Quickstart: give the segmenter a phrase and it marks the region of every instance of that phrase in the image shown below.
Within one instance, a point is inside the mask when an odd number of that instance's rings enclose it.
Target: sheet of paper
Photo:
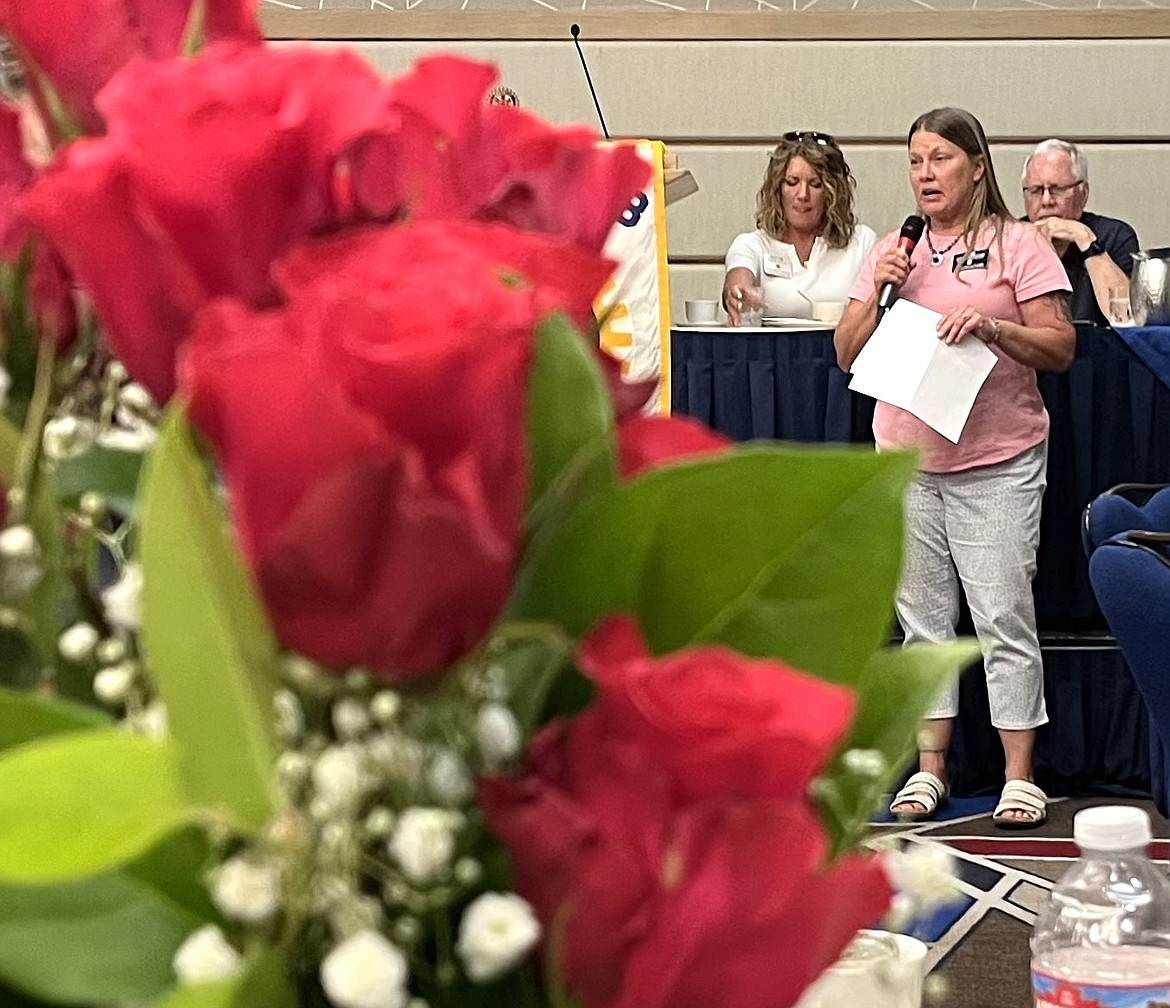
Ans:
[[[938,340],[936,326],[942,314],[900,298],[886,314],[853,363],[849,388],[907,410],[950,441],[957,443],[979,391],[998,359],[986,344],[970,335],[960,343],[948,346]]]

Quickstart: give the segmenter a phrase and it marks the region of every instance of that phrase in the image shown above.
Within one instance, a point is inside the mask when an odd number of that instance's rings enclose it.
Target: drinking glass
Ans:
[[[742,296],[742,306],[740,310],[739,327],[758,327],[762,325],[765,304],[762,287],[753,286],[740,288],[740,292]]]
[[[826,969],[804,993],[795,1008],[840,1008],[863,1005],[867,1008],[921,1008],[921,967],[916,964],[908,971],[900,964],[901,953],[895,935],[875,931],[862,931],[850,943],[836,962]]]
[[[1125,286],[1115,286],[1108,289],[1109,321],[1111,325],[1132,325],[1132,318],[1129,297],[1129,288]]]

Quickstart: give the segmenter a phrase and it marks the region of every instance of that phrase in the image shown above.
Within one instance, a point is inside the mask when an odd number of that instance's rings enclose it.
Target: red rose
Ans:
[[[174,390],[174,357],[196,310],[214,296],[234,295],[259,308],[277,303],[277,293],[270,276],[271,263],[294,243],[340,222],[334,195],[334,165],[346,144],[385,114],[379,107],[380,79],[355,54],[317,48],[247,49],[224,45],[210,48],[197,59],[134,64],[119,74],[98,100],[109,126],[109,135],[72,144],[25,198],[27,214],[61,252],[80,284],[88,290],[117,355],[161,403]]]
[[[195,4],[190,0],[0,0],[0,32],[10,38],[27,69],[30,87],[36,90],[43,74],[66,112],[87,132],[99,132],[103,121],[94,107],[94,99],[101,88],[122,67],[136,57],[166,59],[179,55]],[[204,41],[231,40],[256,44],[263,40],[255,17],[256,0],[200,0]],[[41,108],[53,107],[41,95]]]
[[[209,438],[226,476],[236,528],[280,640],[335,669],[359,664],[389,678],[423,674],[453,661],[477,643],[497,616],[511,585],[526,494],[525,404],[533,333],[540,319],[554,308],[579,314],[609,273],[609,262],[502,228],[437,223],[364,229],[304,246],[279,265],[277,275],[288,306],[259,314],[236,302],[217,302],[202,312],[180,363],[193,422]]]
[[[36,179],[36,170],[26,161],[20,110],[0,103],[0,259],[12,265],[18,262],[30,240],[29,222],[15,209],[18,198]],[[71,344],[77,333],[77,317],[70,278],[60,258],[41,241],[35,241],[26,283],[31,315],[38,334],[51,341],[60,349]]]
[[[720,453],[730,448],[733,442],[695,419],[681,415],[668,417],[659,416],[632,415],[620,421],[617,430],[620,473],[627,478],[649,469],[655,468],[673,460],[703,455]]]
[[[393,82],[388,105],[398,118],[398,127],[369,135],[353,151],[354,196],[358,204],[378,216],[402,210],[416,220],[436,217],[500,222],[522,230],[544,233],[589,251],[599,252],[624,209],[649,178],[649,167],[631,146],[602,146],[592,129],[555,127],[513,107],[487,104],[483,98],[497,77],[493,67],[451,56],[434,56],[419,61],[410,72]]]
[[[27,225],[15,211],[16,200],[31,184],[35,176],[35,171],[25,158],[20,113],[15,107],[0,103],[0,259],[12,263],[18,258],[27,235]]]
[[[857,931],[877,919],[889,904],[890,888],[878,860],[848,857],[827,866],[827,839],[804,794],[811,776],[824,765],[847,728],[853,704],[847,691],[800,675],[775,662],[750,660],[717,646],[651,659],[629,619],[614,617],[582,644],[579,664],[599,686],[596,703],[571,721],[552,723],[531,742],[521,778],[486,777],[480,783],[480,800],[490,828],[511,853],[516,890],[536,907],[550,943],[562,950],[561,971],[583,1008],[692,1008],[697,1004],[718,1004],[722,1008],[780,1008],[792,1004]]]

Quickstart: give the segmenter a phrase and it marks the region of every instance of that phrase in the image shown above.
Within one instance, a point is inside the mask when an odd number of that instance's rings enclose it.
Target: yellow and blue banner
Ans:
[[[650,164],[654,175],[644,191],[632,200],[609,235],[603,252],[618,263],[614,274],[595,300],[594,312],[601,321],[600,338],[601,346],[622,363],[623,372],[629,380],[656,379],[657,387],[646,407],[646,412],[667,414],[670,410],[669,281],[665,216],[664,160],[665,146],[661,141],[633,140],[617,142],[635,147],[639,155]]]

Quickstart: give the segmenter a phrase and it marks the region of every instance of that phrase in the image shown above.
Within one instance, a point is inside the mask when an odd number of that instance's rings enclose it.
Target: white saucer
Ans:
[[[817,329],[833,328],[835,324],[812,319],[791,317],[763,317],[762,322],[765,327],[792,328]]]

